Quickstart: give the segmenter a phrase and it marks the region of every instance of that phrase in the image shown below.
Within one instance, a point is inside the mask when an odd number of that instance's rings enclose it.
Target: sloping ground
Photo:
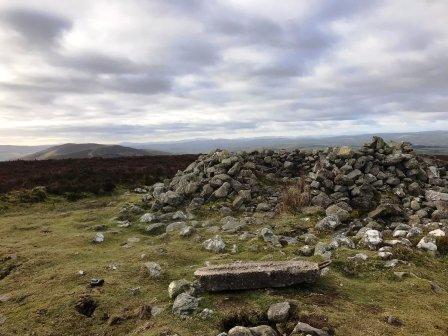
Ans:
[[[121,146],[119,145],[107,145],[91,143],[79,144],[70,143],[48,148],[33,154],[27,155],[22,158],[24,160],[34,160],[65,159],[94,158],[93,157],[109,158],[130,157],[152,155],[163,155],[167,154],[166,152],[149,150],[144,150]]]
[[[194,238],[180,238],[177,231],[157,237],[147,236],[140,225],[134,224],[128,228],[120,228],[110,220],[126,202],[137,202],[137,196],[115,196],[86,199],[72,204],[56,200],[42,204],[12,208],[0,216],[0,274],[0,335],[6,335],[183,335],[215,335],[237,324],[258,324],[265,318],[264,314],[271,303],[287,300],[295,305],[292,321],[302,320],[316,327],[329,327],[338,335],[446,335],[448,331],[448,295],[446,291],[448,280],[448,257],[433,257],[423,253],[409,254],[407,263],[399,264],[395,269],[387,269],[377,262],[375,251],[363,250],[370,258],[358,269],[352,269],[346,258],[356,252],[345,248],[335,251],[330,271],[314,286],[269,290],[243,291],[201,295],[200,308],[212,308],[215,313],[209,320],[203,320],[196,314],[184,320],[171,314],[171,302],[166,292],[169,282],[182,278],[192,280],[194,270],[206,261],[216,264],[239,260],[286,260],[296,257],[297,246],[273,247],[258,239],[240,241],[236,235],[222,234],[229,245],[237,244],[238,253],[215,254],[201,249],[201,241],[214,235],[208,228],[197,225],[197,232],[202,238],[199,242]],[[247,230],[251,232],[268,223],[279,233],[296,232],[313,226],[318,218],[301,215],[282,214],[272,219],[259,219],[265,222],[248,225]],[[99,304],[91,318],[81,315],[75,309],[76,301],[87,292]],[[162,266],[163,274],[161,278],[151,279],[143,267],[145,261],[156,261]],[[145,305],[157,306],[165,310],[158,316],[140,318],[135,312]],[[105,225],[105,241],[100,244],[91,244],[98,225]],[[205,213],[197,219],[200,223],[210,221],[211,225],[219,225],[220,215]],[[88,288],[89,280],[95,277],[103,278],[106,282],[102,287]],[[400,319],[404,325],[394,327],[384,320],[390,314]],[[407,272],[411,275],[400,280],[393,274],[398,271]],[[429,281],[437,283],[444,289],[435,293]]]

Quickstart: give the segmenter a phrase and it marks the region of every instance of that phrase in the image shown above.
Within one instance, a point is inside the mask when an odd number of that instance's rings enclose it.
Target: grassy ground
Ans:
[[[0,335],[168,335],[176,333],[183,336],[204,335],[215,335],[224,328],[239,322],[261,322],[269,304],[284,300],[295,303],[296,317],[317,327],[332,327],[337,335],[448,335],[448,258],[433,258],[418,254],[412,257],[410,265],[402,265],[394,269],[412,272],[411,276],[402,280],[395,279],[392,270],[382,268],[371,251],[369,262],[354,275],[346,271],[346,257],[357,252],[340,249],[335,256],[334,267],[317,284],[305,287],[203,295],[200,306],[213,309],[216,315],[206,322],[197,316],[184,320],[172,316],[166,290],[170,281],[181,278],[193,280],[193,271],[207,261],[215,263],[239,260],[281,260],[295,257],[296,247],[274,249],[259,241],[239,242],[235,236],[223,236],[228,243],[236,243],[240,251],[236,254],[213,254],[202,250],[201,245],[192,238],[182,239],[175,233],[163,238],[148,237],[136,226],[120,230],[111,220],[123,203],[136,199],[136,196],[115,195],[110,197],[92,198],[73,202],[50,200],[43,204],[13,206],[0,215],[0,279],[0,297],[8,299],[0,302]],[[79,297],[86,293],[92,295],[100,304],[90,319],[76,312],[74,306]],[[297,216],[283,216],[270,222],[281,231],[295,231],[297,227],[311,225]],[[147,320],[136,317],[132,313],[144,304],[155,305],[166,308],[162,314]],[[149,279],[141,267],[145,261],[157,261],[165,271],[163,277],[157,280]],[[95,245],[91,243],[95,225],[103,224],[108,227],[105,243]],[[104,287],[89,289],[88,284],[91,277],[105,278]],[[403,326],[392,326],[384,321],[387,315],[396,316],[403,322]],[[435,281],[446,289],[444,293],[438,294],[431,291],[430,281]],[[115,326],[107,323],[110,316],[128,317]],[[140,242],[125,245],[127,238],[140,237]],[[204,238],[212,235],[202,228],[199,232]],[[140,287],[140,293],[132,294],[130,289]],[[79,275],[78,270],[83,270],[86,275]]]

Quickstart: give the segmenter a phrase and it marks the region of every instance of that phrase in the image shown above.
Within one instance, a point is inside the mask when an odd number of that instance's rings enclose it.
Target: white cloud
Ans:
[[[160,140],[196,137],[236,137],[241,136],[346,134],[367,132],[448,129],[448,31],[446,24],[448,5],[446,1],[410,1],[398,0],[361,2],[352,0],[330,1],[237,1],[229,0],[204,1],[157,0],[99,1],[4,0],[0,5],[0,142],[29,144],[86,140],[104,142]]]

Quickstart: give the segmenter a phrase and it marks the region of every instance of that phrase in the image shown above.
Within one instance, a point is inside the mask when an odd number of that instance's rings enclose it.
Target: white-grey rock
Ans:
[[[95,234],[92,240],[93,242],[98,244],[104,242],[105,238],[104,234],[100,232],[99,232]]]
[[[160,277],[162,273],[162,269],[160,265],[158,263],[154,262],[146,262],[144,265],[148,273],[151,278],[158,278]]]
[[[203,242],[202,246],[203,246],[204,249],[217,253],[221,253],[225,251],[226,249],[226,244],[224,240],[218,235],[216,235],[216,236]]]

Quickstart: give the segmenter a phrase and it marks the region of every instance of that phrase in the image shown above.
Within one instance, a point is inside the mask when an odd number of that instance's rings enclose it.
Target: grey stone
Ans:
[[[267,314],[269,320],[273,322],[281,322],[285,321],[288,317],[289,316],[291,307],[289,302],[285,301],[286,302],[275,303],[277,304],[272,304],[269,308]]]
[[[329,336],[331,335],[327,332],[323,330],[319,329],[313,327],[308,324],[302,322],[298,322],[294,328],[292,334],[290,335],[294,335],[298,333],[304,333],[307,335],[325,336]]]
[[[177,296],[173,304],[172,310],[174,314],[180,316],[184,316],[192,314],[198,307],[199,303],[198,299],[187,293],[182,293],[178,295]]]
[[[277,336],[277,334],[275,330],[271,327],[267,325],[262,325],[258,326],[249,328],[252,333],[253,336]]]
[[[337,227],[341,225],[341,222],[338,216],[334,215],[328,215],[317,223],[315,227],[319,230],[333,230],[337,228]]]
[[[158,263],[154,262],[146,262],[144,265],[148,273],[151,278],[157,278],[161,277],[162,272],[162,268],[161,267]]]
[[[301,260],[299,261],[256,262],[235,263],[223,265],[211,266],[196,270],[195,275],[202,290],[214,292],[218,291],[267,288],[276,287],[285,287],[303,283],[312,283],[316,281],[320,275],[318,263],[309,262]]]
[[[216,236],[203,242],[202,246],[207,250],[210,251],[217,253],[221,253],[225,251],[226,249],[226,244],[224,240],[218,235],[216,235]]]

